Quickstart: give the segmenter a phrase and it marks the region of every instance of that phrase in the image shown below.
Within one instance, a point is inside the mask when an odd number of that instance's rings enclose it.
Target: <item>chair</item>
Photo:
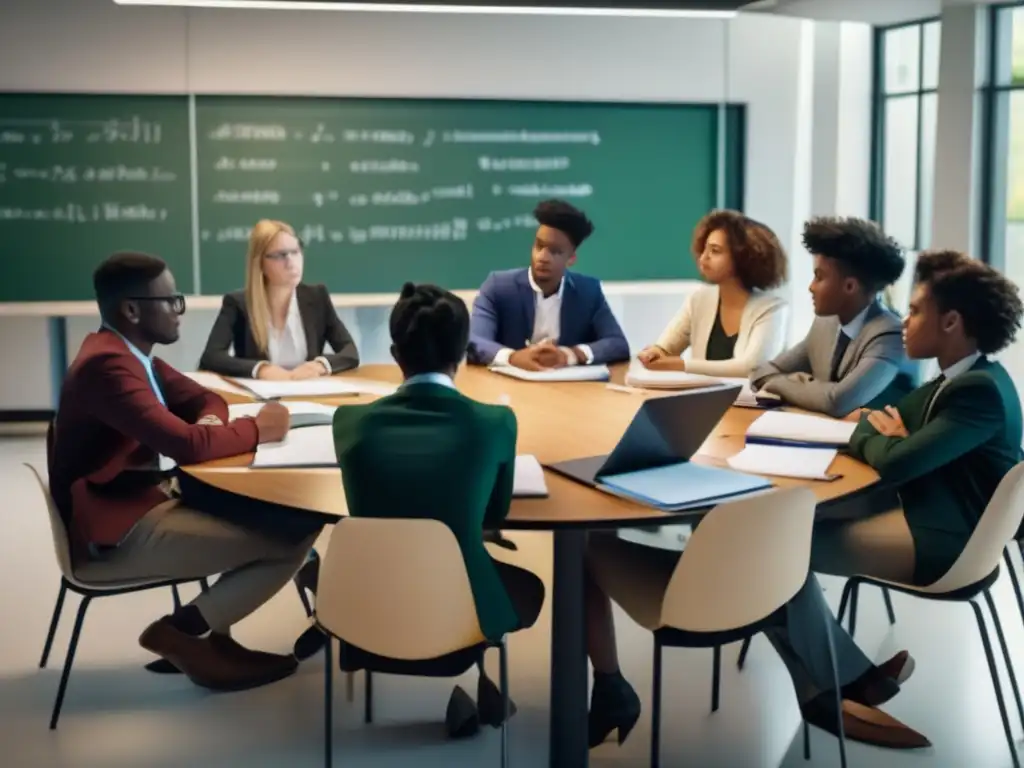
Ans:
[[[651,767],[656,768],[660,761],[660,742],[662,651],[667,647],[714,648],[713,709],[717,710],[718,673],[721,645],[751,637],[773,624],[778,614],[805,584],[808,574],[816,499],[811,491],[799,487],[716,506],[695,529],[662,596],[650,590],[631,590],[612,596],[633,619],[654,633]],[[841,765],[847,766],[837,670],[830,635],[829,650],[835,683]],[[804,757],[810,758],[808,726],[804,723]],[[770,547],[763,546],[768,539],[776,543]]]
[[[506,639],[490,644],[482,633],[463,557],[453,532],[443,523],[430,519],[345,518],[336,524],[322,566],[319,592],[314,615],[318,627],[328,635],[325,665],[325,765],[332,766],[333,692],[333,638],[370,654],[401,661],[434,660],[472,653],[479,659],[489,645],[496,645],[500,653],[500,684],[506,716],[501,735],[501,766],[508,765],[507,717],[509,704]],[[372,671],[367,667],[365,691],[365,722],[372,722]]]
[[[1024,725],[1024,710],[1012,662],[990,588],[998,578],[1001,558],[1005,558],[1018,595],[1019,589],[1006,545],[1013,539],[1024,515],[1024,461],[1016,466],[1003,478],[963,551],[951,568],[935,583],[923,587],[910,585],[859,575],[849,578],[840,601],[839,620],[841,624],[848,604],[852,613],[858,584],[871,584],[927,600],[970,603],[974,613],[985,653],[1007,741],[1015,768],[1021,768],[1009,720],[991,643],[983,612],[977,598],[983,596],[991,614],[1021,721]]]
[[[37,469],[30,464],[26,464],[33,474],[38,483],[46,501],[56,558],[62,575],[60,588],[39,665],[41,669],[46,667],[61,614],[65,597],[69,590],[81,596],[81,600],[69,644],[49,725],[51,730],[56,729],[87,608],[94,598],[108,597],[167,587],[172,587],[175,607],[180,607],[180,597],[177,590],[179,584],[197,581],[194,577],[171,580],[128,580],[115,584],[92,584],[76,573],[72,565],[71,550],[66,528],[46,483]],[[203,590],[209,589],[204,577],[198,580]]]

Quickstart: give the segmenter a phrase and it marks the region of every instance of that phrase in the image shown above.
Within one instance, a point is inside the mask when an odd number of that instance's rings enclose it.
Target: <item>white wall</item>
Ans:
[[[793,239],[810,208],[814,158],[811,147],[814,94],[839,89],[837,70],[815,81],[814,23],[754,14],[729,21],[715,20],[460,16],[117,7],[111,0],[1,0],[0,5],[0,90],[153,93],[234,93],[435,97],[477,97],[644,101],[715,102],[724,99],[748,103],[746,211],[774,228],[792,255],[798,300],[806,305],[806,257]],[[44,320],[2,320],[0,356],[9,361],[15,348],[29,361],[15,374],[7,365],[0,381],[0,408],[48,407],[52,401],[47,355],[47,327]],[[634,347],[649,342],[677,307],[681,296],[618,296],[611,301]],[[346,310],[342,316],[361,340],[364,360],[383,360],[386,353],[385,310]],[[194,366],[212,319],[210,311],[187,314],[180,345],[161,354],[185,369]],[[69,320],[69,351],[73,354],[83,335],[97,325],[94,317]],[[869,103],[863,99],[863,131],[869,131]],[[685,241],[679,243],[680,258],[688,258]],[[825,156],[833,163],[839,149]],[[849,162],[868,164],[867,156]],[[860,64],[869,69],[869,55]]]

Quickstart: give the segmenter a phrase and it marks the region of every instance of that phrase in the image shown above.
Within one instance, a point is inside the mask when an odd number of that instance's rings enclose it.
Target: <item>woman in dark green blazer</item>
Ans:
[[[534,624],[544,599],[543,582],[532,573],[492,559],[484,546],[484,530],[498,528],[508,513],[512,499],[517,433],[516,417],[509,407],[480,403],[457,392],[452,379],[467,350],[469,333],[469,315],[463,300],[435,286],[406,284],[390,318],[392,353],[403,372],[405,381],[396,393],[369,404],[339,407],[334,418],[334,438],[350,513],[354,517],[432,518],[447,523],[458,541],[466,565],[482,631],[489,641]],[[481,657],[413,663],[382,659],[349,647],[341,649],[345,669],[365,667],[384,672],[436,676],[459,675]],[[492,683],[482,673],[478,693],[479,721],[499,725],[502,715],[492,709],[502,701]],[[449,728],[458,736],[465,718],[449,719]]]

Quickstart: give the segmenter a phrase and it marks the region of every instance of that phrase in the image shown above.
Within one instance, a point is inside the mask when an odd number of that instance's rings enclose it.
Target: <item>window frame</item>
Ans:
[[[925,26],[934,22],[939,23],[941,36],[941,16],[931,16],[891,25],[874,27],[873,34],[871,129],[871,157],[869,203],[869,217],[885,228],[884,216],[886,176],[885,162],[886,144],[885,137],[887,104],[891,99],[915,98],[917,102],[915,176],[914,239],[913,243],[902,243],[909,251],[919,251],[922,242],[921,217],[922,139],[923,131],[924,97],[929,94],[938,94],[938,77],[934,87],[924,88],[925,58]],[[885,40],[888,32],[917,26],[919,34],[917,89],[890,94],[886,92]]]
[[[1008,175],[1009,156],[1002,158],[996,147],[1009,139],[1011,116],[1009,104],[1014,91],[1024,92],[1024,82],[999,84],[998,79],[1000,67],[1000,18],[1007,9],[1024,8],[1024,0],[1011,2],[994,3],[988,7],[987,34],[988,43],[986,71],[981,93],[982,105],[982,122],[981,169],[979,211],[980,231],[979,258],[1005,272],[1006,263],[1005,245],[1008,222],[1006,207],[1009,180]],[[1006,124],[999,120],[999,104],[1005,94],[1007,105]],[[1011,58],[1012,54],[1012,14],[1005,14],[1011,21]]]

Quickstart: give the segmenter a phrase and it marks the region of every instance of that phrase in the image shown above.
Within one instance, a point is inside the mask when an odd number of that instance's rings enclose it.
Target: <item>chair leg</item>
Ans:
[[[713,650],[713,669],[712,692],[712,697],[711,712],[717,712],[719,708],[720,682],[721,670],[721,646],[716,645]]]
[[[894,625],[896,621],[895,615],[891,599],[891,596],[888,588],[882,587],[882,593],[890,625]]]
[[[68,681],[87,608],[92,598],[83,595],[77,614],[69,644],[50,721],[50,729],[55,730],[57,725],[65,694]]]
[[[991,596],[990,590],[986,589],[984,593],[985,599],[992,617],[1003,656],[1015,702],[1017,706],[1019,719],[1023,729],[1024,727],[1024,707],[1022,703],[1021,696],[1012,661],[994,601]]]
[[[1024,597],[1022,594],[1019,578],[1008,547],[1004,549],[1004,559],[1011,581],[1017,601],[1022,620],[1024,623]]]
[[[803,722],[803,737],[804,759],[808,761],[811,759],[811,750],[810,745],[809,726],[805,719]]]
[[[995,693],[1007,742],[1011,755],[1014,768],[1021,768],[1014,739],[1009,723],[1006,707],[999,679],[999,675],[980,604],[971,599],[970,603],[974,612],[984,648]]]
[[[503,711],[503,719],[501,731],[501,768],[508,768],[509,762],[509,754],[508,731],[510,715],[510,705],[508,665],[507,654],[507,639],[503,637],[499,647],[500,669],[500,683],[502,695]]]
[[[301,585],[296,582],[296,585],[299,597],[307,617],[312,617],[313,613],[313,610],[305,591]]]
[[[855,583],[853,579],[848,579],[844,586],[841,596],[840,602],[837,615],[837,621],[841,627],[842,626],[845,618],[847,609],[850,601],[850,596],[853,591]]]
[[[67,590],[67,584],[66,580],[62,578],[60,588],[56,602],[39,664],[39,668],[45,668],[47,663],[61,615],[63,605]]]
[[[354,688],[354,673],[350,672],[346,672],[346,698],[348,703],[354,702],[355,691]]]
[[[837,710],[837,732],[838,736],[841,768],[846,768],[847,764],[845,744],[845,733],[843,723],[842,696],[839,678],[830,616],[826,621],[829,660],[833,676],[833,684]],[[856,591],[853,592],[852,607],[856,605]],[[809,744],[805,744],[805,755],[809,755]]]
[[[747,655],[749,651],[752,640],[752,637],[747,637],[743,641],[737,662],[737,667],[741,670],[743,669]]]
[[[364,722],[371,725],[373,716],[373,677],[370,671],[366,669],[365,674],[364,701]]]
[[[324,710],[325,716],[324,727],[325,731],[324,740],[325,768],[331,768],[333,760],[332,751],[333,721],[333,637],[328,636],[325,646],[325,667],[324,676],[325,706]]]
[[[662,684],[662,646],[659,638],[656,634],[654,638],[652,698],[651,750],[650,763],[651,768],[658,768],[660,764],[660,731]]]
[[[177,585],[171,585],[173,604],[175,612],[180,611],[182,607],[179,591]]]

